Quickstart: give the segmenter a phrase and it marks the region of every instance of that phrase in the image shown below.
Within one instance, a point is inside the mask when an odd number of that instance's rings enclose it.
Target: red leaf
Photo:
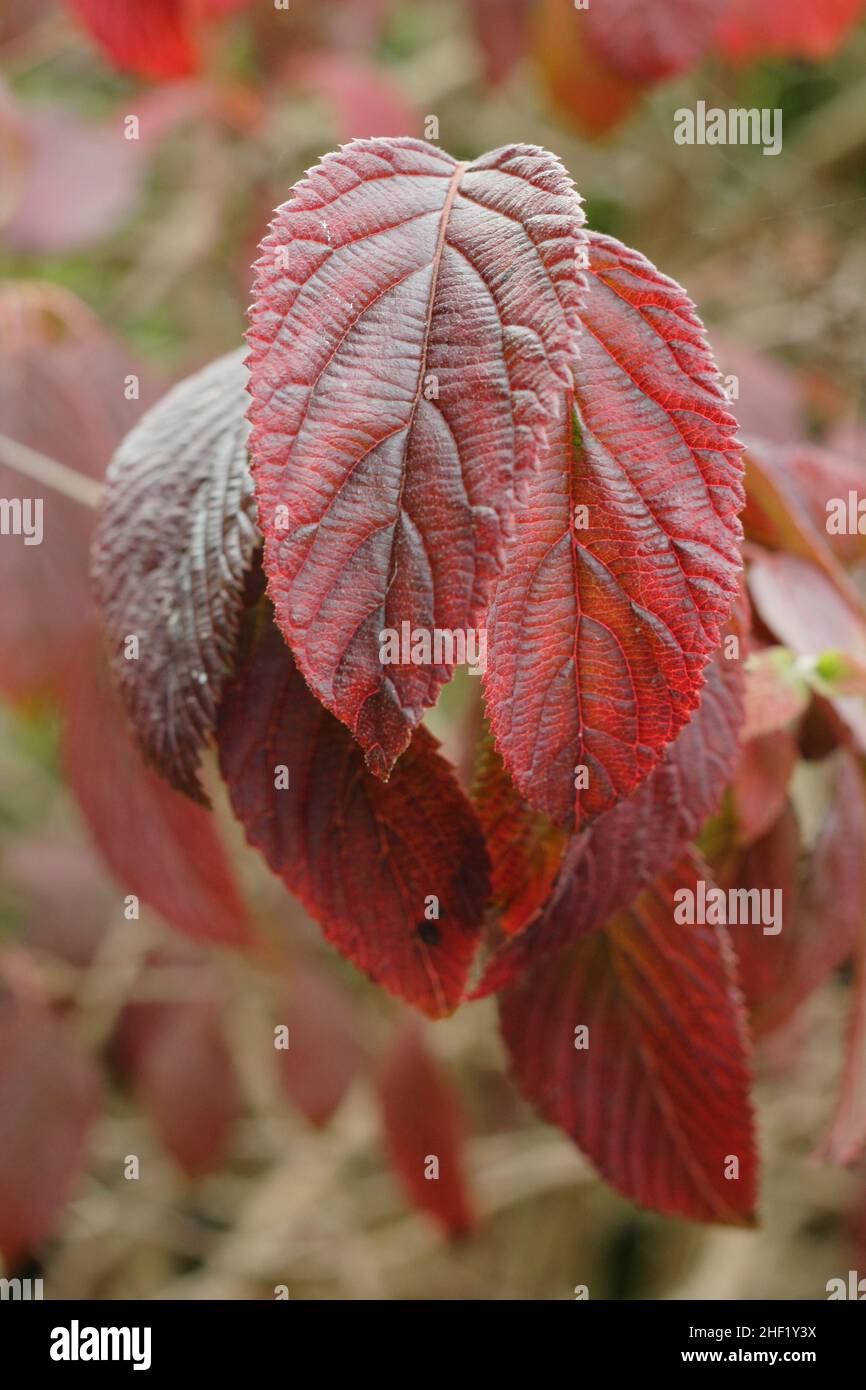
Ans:
[[[566,836],[545,817],[533,811],[522,798],[504,767],[489,733],[484,734],[480,748],[473,797],[489,851],[494,898],[499,911],[502,930],[509,936],[521,932],[546,902],[560,869]]]
[[[93,543],[93,576],[110,646],[113,673],[138,743],[147,758],[175,788],[207,805],[199,774],[200,756],[213,731],[225,679],[232,668],[237,630],[247,579],[259,541],[247,458],[246,377],[241,351],[220,358],[173,388],[131,431],[112,458],[106,481],[106,495]],[[140,643],[134,660],[126,650],[131,635]]]
[[[427,1048],[417,1027],[404,1029],[393,1044],[377,1079],[382,1108],[386,1146],[395,1170],[413,1206],[430,1214],[453,1238],[465,1235],[476,1224],[463,1170],[463,1121],[458,1100],[449,1082]],[[433,1158],[438,1164],[434,1174]]]
[[[785,647],[770,647],[752,653],[746,668],[745,703],[745,718],[742,734],[743,742],[787,728],[805,712],[810,702],[810,690],[801,674],[797,671],[793,655]]]
[[[0,421],[3,435],[66,466],[76,475],[82,500],[75,500],[43,482],[4,465],[3,447],[0,443],[0,497],[42,503],[42,543],[25,545],[24,535],[4,536],[0,550],[0,692],[14,699],[56,692],[92,626],[87,556],[99,480],[120,437],[132,426],[152,391],[139,366],[77,298],[56,285],[10,282],[0,292]],[[125,377],[132,372],[139,377],[141,401],[125,400]]]
[[[386,778],[453,665],[382,664],[379,634],[384,630],[465,631],[478,622],[489,596],[515,464],[531,465],[553,400],[568,382],[580,284],[576,262],[582,216],[570,179],[554,156],[529,146],[511,146],[465,165],[418,139],[354,141],[325,160],[295,187],[293,199],[278,210],[258,263],[250,340],[252,459],[269,586],[278,622],[314,694],[355,733],[375,773]]]
[[[866,840],[866,797],[858,764],[847,750],[838,750],[829,761],[830,781],[826,812],[798,895],[786,903],[783,929],[778,937],[766,937],[766,950],[753,940],[749,943],[752,959],[756,953],[781,955],[773,988],[759,986],[754,959],[746,960],[745,979],[758,1031],[766,1032],[787,1020],[800,1004],[858,950],[866,917],[866,864],[862,848]],[[750,928],[736,928],[734,940],[738,953],[742,948],[742,933]],[[781,886],[782,871],[775,870],[778,882],[769,886]],[[781,953],[774,952],[775,943],[781,943]],[[759,863],[756,845],[754,863]]]
[[[821,0],[820,4],[793,4],[788,0],[727,0],[727,9],[719,28],[719,43],[724,55],[734,62],[744,62],[763,57],[781,55],[820,59],[829,57],[843,41],[864,11],[864,0]]]
[[[11,995],[0,996],[0,1253],[12,1268],[28,1253],[36,1253],[53,1232],[83,1169],[90,1127],[97,1114],[99,1084],[90,1057],[80,1051],[67,1025],[35,1000],[16,1001]]]
[[[145,766],[134,744],[99,653],[91,651],[83,662],[69,692],[65,755],[70,783],[101,852],[125,895],[135,894],[181,931],[198,940],[238,947],[250,946],[252,939],[247,916],[209,814],[175,791]]]
[[[798,746],[793,736],[784,729],[751,740],[742,748],[740,762],[732,788],[732,798],[736,815],[738,844],[747,845],[762,836],[777,819],[786,801],[789,783],[798,759]]]
[[[124,1046],[136,1096],[151,1116],[160,1141],[187,1175],[196,1178],[219,1167],[224,1159],[234,1125],[240,1113],[242,1102],[232,1060],[222,1030],[220,1005],[214,998],[192,997],[179,1004],[134,1005],[127,1009],[122,1024]]]
[[[600,933],[530,969],[500,1001],[502,1030],[521,1089],[543,1117],[566,1131],[619,1192],[657,1211],[701,1220],[750,1225],[753,1219],[757,1163],[754,1145],[745,1024],[725,929],[674,923],[674,893],[685,887],[695,892],[699,873],[685,860]],[[588,1027],[588,1048],[578,1049],[575,1028]],[[730,1156],[740,1160],[737,1180],[725,1178]]]
[[[308,962],[291,965],[283,1008],[278,1021],[289,1029],[289,1047],[276,1050],[280,1082],[287,1099],[316,1126],[325,1125],[336,1110],[365,1061],[358,1018],[345,991],[333,984],[324,970]]]
[[[592,235],[590,288],[582,314],[585,331],[575,375],[574,413],[560,414],[555,438],[531,476],[489,618],[486,690],[490,720],[502,758],[528,802],[560,824],[573,827],[608,809],[642,781],[697,706],[707,659],[717,644],[737,590],[742,492],[739,450],[699,320],[684,292],[639,255],[609,238]],[[589,786],[574,786],[585,768]]]
[[[780,549],[813,563],[848,601],[856,606],[862,604],[853,585],[835,558],[827,530],[826,499],[816,506],[815,491],[823,486],[818,480],[823,471],[826,486],[831,487],[830,478],[834,477],[847,504],[847,488],[857,488],[864,479],[859,469],[853,479],[844,462],[832,469],[826,461],[833,456],[821,456],[817,450],[785,449],[763,442],[751,441],[746,457],[747,504],[742,518],[747,537],[773,549]],[[839,538],[833,538],[837,550]],[[842,553],[847,553],[847,546],[842,546]]]
[[[186,76],[197,70],[199,62],[191,21],[191,6],[184,0],[67,0],[71,7],[110,62],[121,71],[153,79],[166,79]]]
[[[732,888],[749,892],[780,891],[782,910],[781,932],[765,934],[761,925],[750,923],[734,923],[729,928],[738,963],[738,978],[747,1004],[752,1012],[753,1028],[756,1033],[765,1030],[774,1002],[792,972],[798,945],[798,923],[803,915],[798,909],[798,871],[801,845],[797,818],[789,802],[774,824],[742,853],[734,873],[717,876],[719,885],[727,891]]]
[[[708,816],[716,811],[739,758],[738,734],[742,713],[742,678],[740,661],[726,660],[720,652],[712,661],[698,710],[669,749],[663,761],[636,791],[569,842],[554,890],[542,914],[515,942],[506,945],[491,957],[476,998],[498,990],[545,955],[568,946],[605,925],[612,915],[625,909],[656,876],[672,866]],[[496,884],[498,842],[489,845]]]
[[[488,885],[483,839],[473,811],[427,729],[419,729],[387,786],[369,772],[353,736],[311,695],[268,611],[261,609],[247,649],[225,697],[218,735],[221,764],[235,811],[250,841],[320,923],[327,939],[373,979],[434,1017],[451,1012],[459,1002],[478,938]],[[438,899],[438,919],[424,915],[433,898]],[[282,767],[287,770],[289,787],[276,785]]]
[[[576,21],[585,24],[587,41],[600,59],[619,77],[642,83],[651,83],[689,70],[701,59],[710,46],[718,23],[718,0],[634,0],[604,0],[601,4],[590,5],[585,15],[577,14]]]

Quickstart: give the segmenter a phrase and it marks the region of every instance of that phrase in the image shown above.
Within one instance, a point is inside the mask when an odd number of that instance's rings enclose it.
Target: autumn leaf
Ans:
[[[582,213],[570,179],[555,156],[533,146],[510,146],[463,165],[438,148],[408,139],[353,141],[312,170],[278,211],[261,248],[250,318],[251,452],[268,581],[278,623],[313,693],[354,733],[375,773],[385,779],[451,670],[452,662],[382,664],[381,632],[468,631],[481,621],[495,575],[516,470],[531,468],[555,399],[569,384],[577,321]]]
[[[246,579],[259,542],[247,455],[246,375],[241,351],[220,358],[170,390],[124,440],[109,466],[105,501],[93,543],[92,570],[110,649],[113,674],[142,752],[173,786],[207,805],[199,774],[200,757],[213,732],[225,679],[230,674]]]
[[[385,1143],[394,1168],[413,1206],[428,1213],[453,1237],[464,1236],[476,1223],[468,1191],[463,1164],[464,1126],[458,1099],[449,1081],[427,1047],[417,1027],[409,1026],[397,1034],[377,1074],[377,1088],[382,1108]]]
[[[281,1010],[278,1024],[288,1028],[288,1046],[275,1048],[280,1086],[287,1100],[316,1126],[323,1126],[331,1119],[366,1060],[360,1019],[347,992],[332,981],[326,971],[310,961],[290,963],[284,988],[281,992]]]
[[[226,946],[249,947],[252,941],[247,914],[209,813],[172,789],[142,761],[111,683],[100,647],[86,651],[66,696],[65,762],[70,784],[98,847],[124,896],[133,895],[152,907],[180,931],[197,940]]]
[[[645,778],[698,704],[707,660],[716,647],[737,591],[742,494],[740,451],[699,319],[685,293],[641,256],[612,239],[593,234],[580,360],[575,365],[575,398],[559,416],[555,434],[529,481],[488,620],[487,708],[498,748],[523,797],[557,823],[570,829],[607,810]]]
[[[719,0],[612,0],[604,0],[603,4],[590,4],[585,14],[576,13],[574,22],[585,24],[587,41],[597,56],[619,77],[641,83],[651,83],[691,70],[710,47],[718,21]]]
[[[91,1059],[78,1046],[68,1024],[37,999],[17,999],[14,991],[0,992],[0,1254],[11,1269],[28,1254],[36,1254],[51,1235],[83,1170],[91,1126],[97,1114],[99,1085]]]
[[[112,452],[151,398],[153,389],[141,366],[78,298],[60,286],[40,282],[8,281],[0,291],[0,335],[4,339],[0,386],[0,431],[18,445],[65,466],[66,493],[41,476],[32,478],[8,466],[0,443],[0,496],[22,501],[22,534],[4,537],[0,550],[0,693],[14,700],[57,695],[91,632],[93,616],[87,572],[89,547],[99,486]],[[125,388],[130,380],[136,382],[135,400]]]
[[[371,773],[352,734],[311,695],[266,607],[261,607],[248,635],[248,646],[225,696],[218,734],[221,767],[235,812],[249,840],[319,922],[326,937],[372,979],[434,1017],[451,1012],[459,1002],[477,943],[488,890],[488,873],[482,835],[471,806],[427,730],[419,729],[387,785]]]
[[[751,1224],[755,1216],[756,1158],[749,1090],[749,1062],[743,1007],[735,981],[733,955],[723,927],[677,925],[673,917],[678,890],[696,891],[700,871],[687,859],[661,878],[628,911],[566,953],[543,959],[500,998],[501,1025],[516,1080],[542,1117],[567,1132],[617,1191],[662,1213],[731,1224]]]
[[[506,941],[490,956],[475,998],[498,990],[547,954],[560,952],[591,932],[601,929],[612,916],[626,908],[659,873],[669,870],[709,816],[717,810],[737,765],[739,728],[742,717],[742,664],[719,651],[711,664],[698,711],[670,747],[661,763],[638,789],[568,842],[553,889],[540,913],[513,942]],[[514,812],[525,844],[532,845],[532,832],[525,822],[534,820],[536,836],[544,829],[525,804]],[[489,843],[494,886],[503,874],[498,861],[505,838],[502,828]],[[510,881],[520,881],[516,866],[509,867]],[[528,876],[533,865],[525,861],[522,875]]]

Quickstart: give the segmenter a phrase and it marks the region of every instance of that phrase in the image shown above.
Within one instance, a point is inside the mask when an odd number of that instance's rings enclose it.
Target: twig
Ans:
[[[102,484],[5,435],[0,434],[0,463],[88,507],[95,508],[100,504],[102,493]]]

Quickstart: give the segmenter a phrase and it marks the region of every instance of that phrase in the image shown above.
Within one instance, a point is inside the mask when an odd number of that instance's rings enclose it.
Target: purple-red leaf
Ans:
[[[434,1017],[451,1012],[459,1002],[477,942],[488,889],[488,873],[482,835],[471,806],[427,730],[420,728],[387,785],[371,773],[353,736],[310,693],[266,607],[261,606],[236,674],[226,692],[218,736],[221,765],[235,811],[250,841],[320,923],[326,937],[371,978]]]
[[[575,394],[528,483],[490,615],[486,691],[491,724],[503,758],[525,799],[557,823],[578,828],[636,788],[697,707],[707,660],[717,644],[737,591],[742,493],[740,452],[699,319],[683,290],[641,256],[609,238],[593,235],[580,360],[575,367]]]
[[[416,139],[354,141],[326,158],[295,187],[293,198],[277,211],[257,266],[250,344],[252,460],[270,591],[279,625],[315,695],[355,733],[375,773],[385,779],[454,665],[443,650],[429,663],[382,663],[380,632],[467,630],[477,625],[489,598],[516,468],[532,465],[555,399],[567,387],[576,334],[582,213],[570,179],[555,156],[532,146],[509,146],[466,165]]]
[[[133,429],[112,458],[106,481],[106,497],[94,539],[92,569],[110,648],[113,673],[142,752],[172,785],[206,804],[199,776],[200,756],[214,729],[224,681],[231,668],[246,578],[259,542],[247,456],[246,373],[241,351],[222,357],[172,389]]]
[[[502,1030],[518,1082],[541,1116],[565,1130],[618,1191],[647,1207],[700,1220],[750,1225],[754,1214],[757,1165],[749,1091],[748,1051],[743,1010],[733,971],[733,956],[723,927],[678,925],[674,919],[676,891],[697,889],[698,871],[685,860],[645,892],[632,909],[569,951],[546,958],[524,975],[500,1001]]]

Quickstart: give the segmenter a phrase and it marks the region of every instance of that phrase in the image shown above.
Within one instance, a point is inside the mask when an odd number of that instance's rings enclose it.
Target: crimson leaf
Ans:
[[[687,859],[649,888],[632,908],[566,954],[544,959],[500,1000],[502,1030],[521,1089],[544,1118],[566,1130],[617,1190],[654,1210],[702,1220],[748,1225],[754,1217],[756,1170],[744,1013],[733,973],[733,957],[724,928],[675,924],[674,893],[683,888],[695,891],[699,873]]]
[[[711,664],[698,711],[671,746],[661,763],[638,789],[572,839],[565,852],[553,892],[540,915],[512,942],[508,942],[492,956],[477,994],[483,995],[502,988],[527,966],[549,952],[558,952],[605,924],[612,915],[624,909],[660,873],[670,868],[710,814],[715,813],[738,762],[738,729],[742,718],[743,686],[741,662],[728,659],[719,651]],[[498,852],[504,836],[489,841],[494,885],[500,873]],[[526,818],[537,820],[525,805],[517,820],[523,823],[523,843],[533,846],[533,838],[526,826]]]
[[[569,828],[607,809],[644,779],[697,705],[707,659],[714,650],[736,593],[742,468],[738,446],[701,325],[685,293],[641,256],[610,238],[591,235],[589,290],[581,313],[584,329],[573,397],[529,482],[490,614],[486,691],[491,724],[505,763],[529,804]]]
[[[464,631],[477,624],[490,595],[515,468],[532,463],[555,398],[567,385],[577,323],[582,212],[570,179],[555,157],[533,146],[508,146],[466,165],[416,139],[354,140],[310,172],[276,214],[258,262],[250,331],[252,458],[269,585],[278,623],[312,691],[356,734],[376,775],[386,778],[450,671],[450,665],[381,664],[380,631],[410,629]]]
[[[427,729],[419,728],[387,787],[365,767],[363,754],[349,732],[310,693],[269,613],[263,606],[257,613],[245,652],[225,697],[218,735],[221,765],[235,811],[251,843],[262,851],[270,866],[320,922],[327,938],[372,978],[434,1017],[450,1012],[459,1002],[477,941],[489,884],[482,834],[470,806]]]
[[[113,673],[143,753],[174,787],[207,804],[199,777],[200,754],[214,728],[223,684],[231,665],[246,576],[259,541],[247,458],[246,377],[241,350],[224,356],[173,388],[135,427],[117,450],[108,470],[106,497],[94,541],[92,567],[110,647]],[[130,659],[129,638],[138,638],[138,650]]]

